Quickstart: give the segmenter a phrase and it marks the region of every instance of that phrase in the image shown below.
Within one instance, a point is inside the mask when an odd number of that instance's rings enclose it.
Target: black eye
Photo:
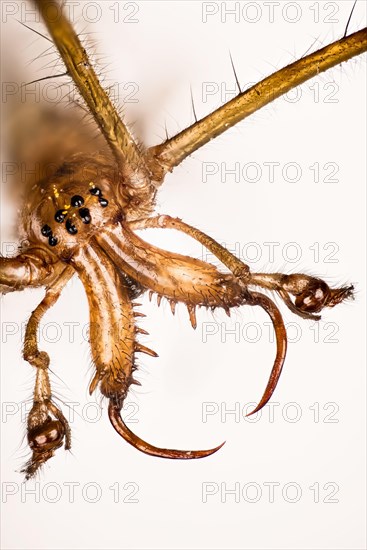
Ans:
[[[64,215],[63,210],[58,210],[55,214],[54,218],[56,222],[61,223],[63,222],[65,218],[65,213]]]
[[[89,192],[90,192],[91,195],[97,196],[101,196],[102,193],[100,188],[96,187],[92,188],[91,188]]]
[[[79,210],[79,214],[84,224],[88,224],[91,222],[91,218],[89,209],[87,208],[83,208]]]
[[[58,242],[58,241],[57,237],[56,237],[52,235],[50,235],[48,239],[48,242],[50,246],[56,246]]]
[[[52,233],[52,231],[49,225],[45,224],[41,229],[41,232],[43,236],[47,237],[51,235]]]
[[[99,199],[99,203],[102,207],[106,207],[108,204],[108,200],[102,197]]]
[[[69,233],[73,235],[77,233],[78,232],[76,226],[72,223],[70,219],[69,218],[66,222],[66,228],[68,232]]]
[[[84,203],[84,198],[79,195],[74,195],[71,199],[71,206],[74,207],[79,207],[83,205]]]

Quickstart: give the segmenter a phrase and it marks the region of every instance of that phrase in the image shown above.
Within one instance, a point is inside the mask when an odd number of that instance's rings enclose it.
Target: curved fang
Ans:
[[[255,292],[251,292],[248,303],[250,305],[262,307],[267,313],[271,319],[275,330],[277,347],[277,351],[270,377],[264,393],[259,403],[253,411],[246,415],[247,416],[254,414],[264,407],[271,397],[276,387],[282,371],[287,349],[287,336],[285,326],[280,312],[275,303],[262,293]]]
[[[163,458],[178,459],[195,459],[207,457],[219,450],[223,446],[225,442],[212,449],[199,451],[188,451],[169,449],[164,449],[156,447],[146,442],[137,436],[129,429],[121,418],[119,405],[110,400],[109,405],[108,412],[110,420],[114,428],[120,436],[137,449],[149,455]]]

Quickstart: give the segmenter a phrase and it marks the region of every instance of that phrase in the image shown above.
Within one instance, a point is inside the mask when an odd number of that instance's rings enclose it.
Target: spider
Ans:
[[[165,177],[189,155],[215,137],[294,87],[322,72],[367,50],[367,28],[351,34],[297,61],[266,78],[162,144],[146,149],[135,141],[99,82],[86,52],[73,28],[56,0],[34,0],[65,65],[67,75],[72,78],[109,148],[91,152],[77,151],[61,162],[55,171],[28,189],[21,214],[21,226],[25,244],[15,258],[0,258],[0,288],[3,293],[41,286],[45,287],[45,296],[33,312],[26,327],[23,356],[36,370],[33,406],[28,416],[27,436],[32,455],[23,470],[27,480],[62,446],[71,449],[71,432],[66,418],[53,400],[48,370],[49,356],[38,348],[37,329],[47,310],[55,304],[67,282],[76,274],[84,285],[90,309],[90,343],[95,372],[89,388],[91,395],[97,388],[109,401],[108,412],[111,423],[119,435],[140,451],[153,456],[177,459],[193,459],[207,457],[220,449],[222,445],[207,450],[189,451],[159,448],[142,440],[127,427],[121,416],[121,410],[130,386],[139,383],[134,377],[137,352],[155,357],[156,353],[138,341],[139,335],[147,333],[137,325],[142,314],[134,309],[139,305],[134,301],[145,291],[168,300],[174,314],[176,303],[186,304],[191,325],[196,328],[196,307],[223,308],[228,314],[231,308],[247,305],[262,307],[271,319],[276,337],[276,355],[268,383],[258,404],[250,414],[257,412],[269,401],[277,385],[286,355],[287,337],[282,315],[273,301],[258,288],[275,292],[293,313],[305,319],[320,319],[319,313],[326,307],[333,307],[353,295],[353,285],[332,289],[322,279],[303,274],[253,273],[249,267],[209,236],[179,219],[164,215],[153,215],[157,192]],[[135,231],[148,228],[170,228],[186,234],[205,246],[229,271],[223,272],[210,263],[160,249],[144,241]],[[52,10],[56,10],[58,17],[53,17]]]

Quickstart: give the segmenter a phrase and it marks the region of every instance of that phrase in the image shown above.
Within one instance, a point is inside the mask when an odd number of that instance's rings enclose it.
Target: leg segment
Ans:
[[[22,290],[27,287],[33,287],[49,285],[59,277],[61,272],[65,266],[54,256],[48,253],[45,249],[39,248],[34,248],[26,251],[13,258],[6,258],[0,257],[0,293],[5,293],[11,291]]]
[[[47,353],[38,349],[37,332],[40,321],[44,315],[57,301],[64,287],[73,274],[73,270],[67,266],[64,270],[57,281],[47,289],[45,297],[32,314],[27,325],[24,345],[23,358],[37,369],[33,406],[28,417],[27,428],[29,445],[32,450],[32,456],[22,471],[26,473],[26,479],[31,478],[37,471],[40,466],[53,456],[56,449],[60,447],[65,439],[65,449],[70,449],[71,445],[70,429],[67,421],[61,411],[52,401],[52,397],[48,371],[50,359]],[[54,419],[49,415],[53,415]]]
[[[161,144],[148,149],[147,156],[153,174],[159,174],[162,182],[166,173],[171,171],[196,150],[231,127],[297,86],[325,71],[366,51],[367,47],[367,29],[365,28],[347,37],[344,37],[317,51],[308,55],[267,77],[225,104],[165,142]]]
[[[173,218],[167,215],[162,215],[156,217],[140,219],[129,223],[129,227],[133,230],[152,228],[166,228],[175,229],[188,235],[202,244],[211,252],[232,272],[235,277],[245,281],[248,279],[249,267],[237,258],[212,238],[198,229],[185,223],[180,218]]]
[[[146,242],[132,232],[128,224],[122,223],[111,228],[106,226],[104,232],[94,237],[100,246],[121,270],[144,287],[165,297],[173,304],[177,302],[183,302],[188,306],[192,323],[195,327],[194,311],[196,306],[221,307],[228,311],[230,307],[242,305],[245,301],[246,288],[240,281],[231,274],[224,274],[211,264],[186,256],[165,251]],[[232,256],[232,263],[237,262],[238,268],[241,272],[246,273],[248,268]],[[225,251],[228,257],[229,252]]]
[[[305,319],[320,320],[321,317],[313,314],[319,312],[325,307],[333,307],[345,299],[352,297],[353,293],[353,286],[351,285],[337,289],[331,289],[323,280],[306,275],[300,274],[285,275],[277,273],[273,274],[255,273],[250,273],[249,267],[242,262],[208,235],[176,218],[165,215],[156,217],[141,219],[129,224],[130,229],[163,228],[170,228],[184,232],[202,244],[209,250],[229,269],[242,285],[253,285],[276,291],[290,310],[295,314]],[[295,302],[291,301],[290,294],[295,296]]]
[[[155,190],[151,183],[150,175],[145,163],[145,157],[134,140],[128,129],[123,123],[107,92],[103,89],[91,64],[85,49],[82,45],[70,22],[64,14],[60,4],[54,0],[34,0],[41,15],[65,65],[68,75],[73,79],[74,83],[84,100],[100,129],[115,158],[124,179],[128,180],[133,194],[141,201],[150,203]],[[56,17],[50,14],[55,12],[59,15]]]

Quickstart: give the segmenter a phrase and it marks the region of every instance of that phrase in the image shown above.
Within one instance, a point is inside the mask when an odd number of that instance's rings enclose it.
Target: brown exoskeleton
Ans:
[[[163,215],[153,217],[156,194],[166,175],[198,148],[284,93],[319,73],[367,50],[367,30],[363,29],[309,55],[266,78],[207,116],[160,145],[145,150],[135,142],[99,82],[87,55],[66,16],[50,17],[50,6],[61,11],[56,1],[36,0],[37,5],[65,65],[67,73],[73,80],[95,120],[109,148],[91,153],[79,150],[61,162],[56,171],[28,190],[21,216],[22,231],[29,244],[14,258],[1,258],[0,286],[3,292],[19,290],[29,287],[45,286],[47,293],[28,321],[24,346],[24,357],[36,370],[34,404],[28,418],[28,441],[33,454],[25,469],[27,479],[63,444],[70,449],[70,430],[66,419],[53,400],[48,374],[49,358],[37,346],[37,328],[45,312],[56,302],[69,279],[77,272],[87,293],[90,312],[90,343],[96,372],[90,385],[91,394],[97,387],[109,401],[109,415],[114,428],[125,440],[147,454],[168,458],[192,459],[208,456],[221,447],[203,451],[181,451],[154,447],[134,435],[122,420],[120,412],[130,385],[134,383],[135,354],[141,352],[154,356],[155,352],[137,342],[137,335],[145,332],[138,327],[134,299],[147,290],[169,300],[173,312],[177,302],[186,303],[192,327],[196,326],[195,309],[199,306],[229,310],[242,305],[261,306],[271,318],[276,333],[277,351],[271,375],[263,396],[252,414],[262,408],[272,396],[280,376],[286,353],[287,339],[282,317],[275,303],[256,289],[261,288],[276,292],[293,313],[307,319],[316,319],[323,308],[334,306],[352,295],[353,286],[331,289],[323,280],[303,274],[251,273],[249,267],[208,236],[178,219]],[[134,231],[146,228],[172,228],[191,236],[203,245],[228,268],[224,274],[211,264],[178,254],[166,252],[142,240]]]

